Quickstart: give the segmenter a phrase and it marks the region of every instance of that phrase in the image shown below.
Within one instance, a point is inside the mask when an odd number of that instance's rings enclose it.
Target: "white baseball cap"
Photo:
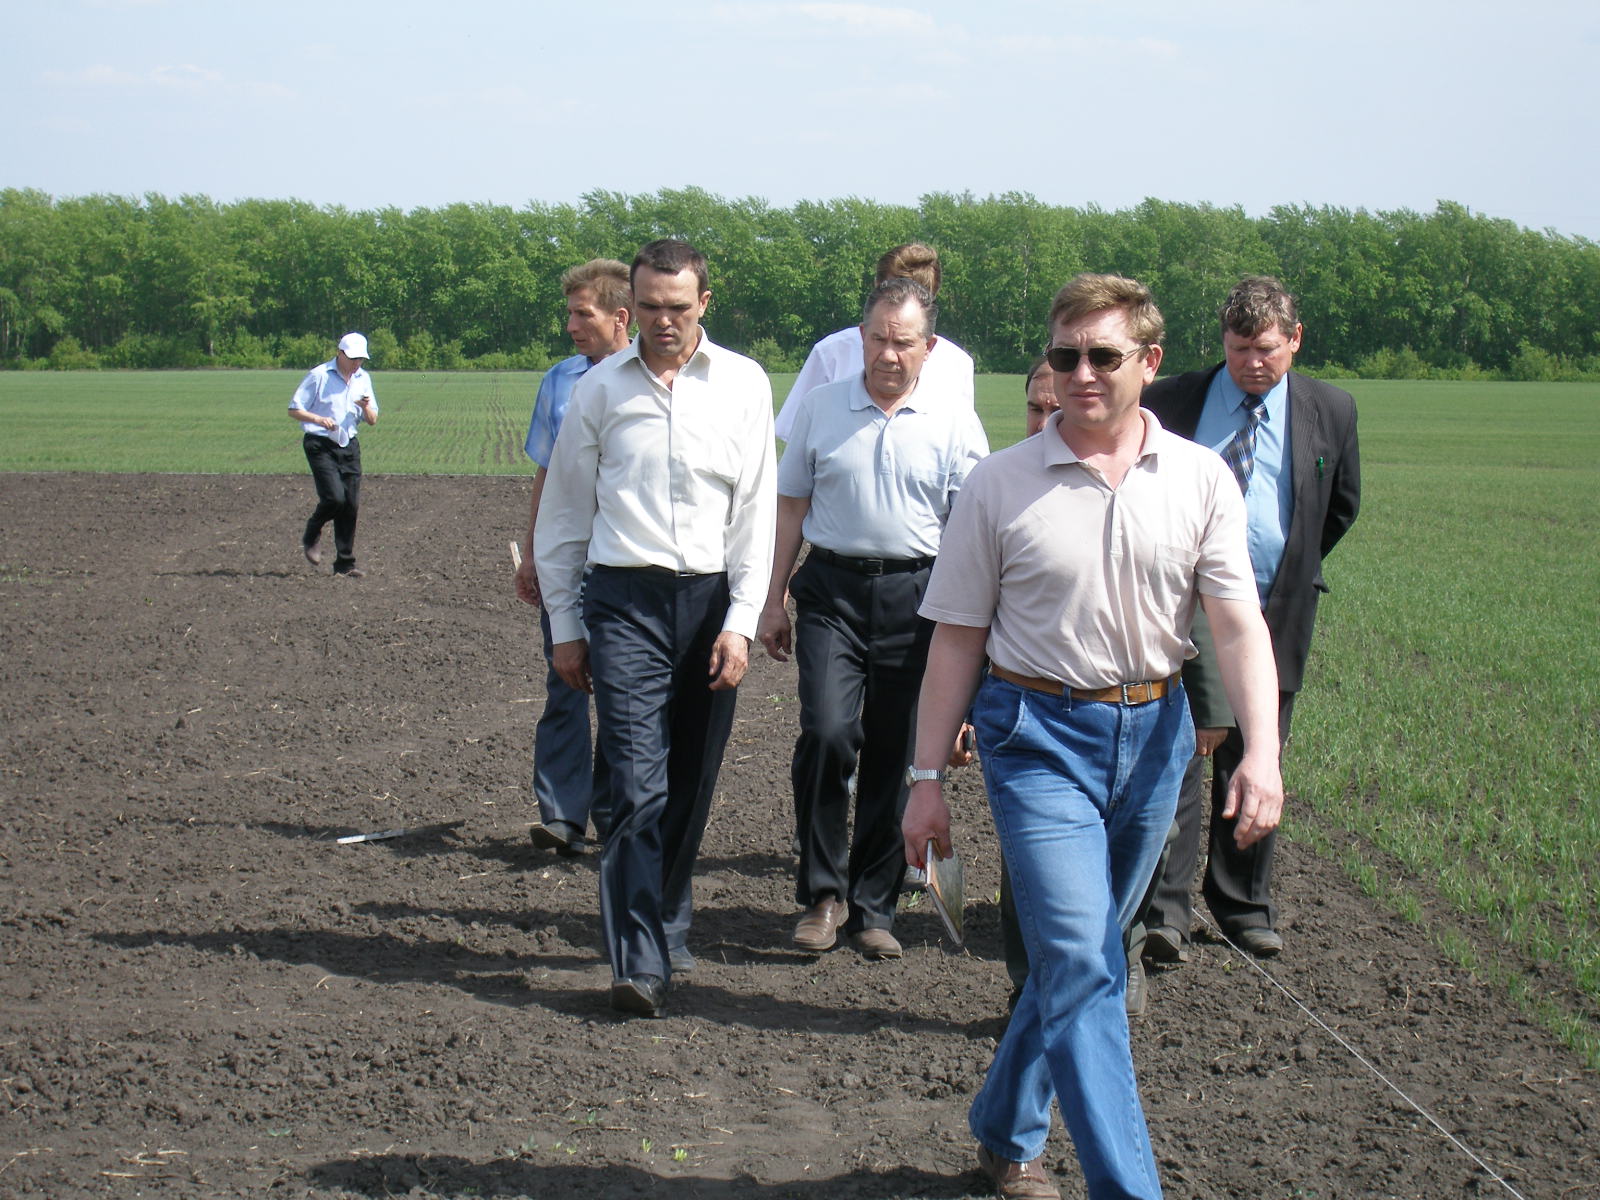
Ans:
[[[370,357],[368,349],[367,339],[360,333],[352,332],[345,335],[338,343],[338,349],[350,358],[364,360]]]

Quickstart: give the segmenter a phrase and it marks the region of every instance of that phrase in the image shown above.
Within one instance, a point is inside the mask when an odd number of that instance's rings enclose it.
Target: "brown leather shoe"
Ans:
[[[798,922],[793,935],[793,942],[799,948],[809,952],[820,953],[832,949],[836,943],[838,930],[844,923],[848,915],[847,905],[837,898],[829,897],[810,907]]]
[[[1142,960],[1139,956],[1133,956],[1128,963],[1125,999],[1125,1011],[1129,1017],[1140,1017],[1145,1014],[1147,1003],[1147,979]]]
[[[1060,1200],[1060,1191],[1047,1174],[1038,1159],[1027,1162],[1017,1162],[998,1157],[980,1143],[978,1147],[978,1158],[980,1167],[994,1188],[995,1194],[1005,1200]]]
[[[873,960],[896,959],[902,957],[902,946],[890,931],[882,928],[866,928],[850,935],[851,944],[865,957]]]

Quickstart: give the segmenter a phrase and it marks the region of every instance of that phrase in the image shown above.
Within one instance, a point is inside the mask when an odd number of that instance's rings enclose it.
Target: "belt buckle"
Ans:
[[[869,576],[880,576],[884,574],[884,560],[880,559],[865,558],[859,560],[862,574]]]
[[[1121,703],[1126,706],[1130,706],[1144,703],[1151,699],[1148,680],[1134,683],[1124,683],[1120,685],[1121,695]],[[1143,699],[1137,700],[1132,699],[1130,695],[1130,689],[1144,689]]]

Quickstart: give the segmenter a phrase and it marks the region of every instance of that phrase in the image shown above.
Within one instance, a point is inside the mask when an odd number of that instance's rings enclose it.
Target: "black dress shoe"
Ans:
[[[322,561],[322,554],[318,545],[316,542],[302,542],[302,549],[304,556],[308,562],[314,566],[319,565]]]
[[[1258,958],[1266,958],[1275,956],[1282,950],[1283,942],[1281,935],[1275,930],[1265,927],[1248,927],[1233,934],[1232,939],[1239,947]]]
[[[1163,963],[1179,963],[1187,961],[1188,955],[1182,936],[1177,929],[1170,926],[1158,926],[1148,929],[1142,955],[1153,961]]]
[[[365,578],[366,573],[363,569],[354,566],[350,566],[342,569],[336,567],[334,574],[341,577],[353,579],[358,579]]]
[[[667,988],[665,982],[660,976],[644,974],[612,982],[609,999],[611,1008],[630,1015],[658,1018],[664,1015]]]
[[[584,853],[585,845],[581,831],[575,824],[555,819],[548,824],[536,824],[530,828],[530,839],[536,848],[554,850],[563,857],[578,857]]]
[[[697,964],[695,958],[686,946],[669,947],[668,957],[671,970],[674,975],[687,974],[693,972]]]

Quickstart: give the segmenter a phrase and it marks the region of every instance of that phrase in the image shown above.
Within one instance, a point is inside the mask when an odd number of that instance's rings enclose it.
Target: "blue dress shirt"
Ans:
[[[1254,466],[1245,495],[1248,525],[1248,546],[1261,602],[1264,606],[1283,556],[1293,505],[1288,395],[1288,375],[1264,396],[1264,416],[1256,430]],[[1217,371],[1210,384],[1193,440],[1220,452],[1247,421],[1243,405],[1245,394],[1225,368]]]
[[[525,443],[525,454],[543,469],[549,469],[551,454],[570,401],[574,385],[593,365],[587,357],[580,354],[561,361],[546,372],[539,387]]]

